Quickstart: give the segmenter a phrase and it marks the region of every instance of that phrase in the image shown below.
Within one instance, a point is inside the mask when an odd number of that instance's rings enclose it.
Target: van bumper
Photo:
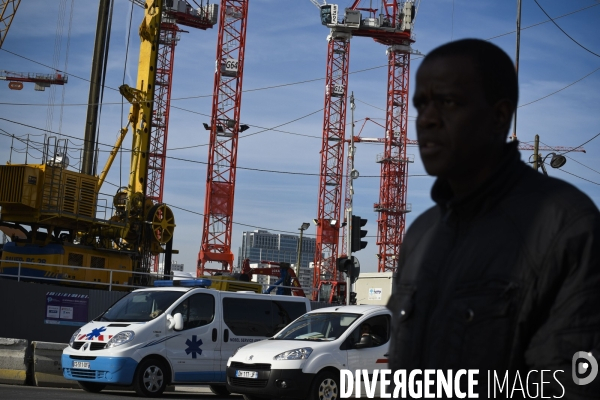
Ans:
[[[237,368],[228,367],[226,372],[227,378],[227,388],[230,392],[235,393],[255,396],[261,398],[301,399],[303,400],[307,398],[310,390],[310,386],[315,374],[304,373],[301,369],[271,370],[267,371],[263,370],[258,372],[258,379],[242,378],[236,378],[236,372]]]
[[[135,371],[138,364],[134,359],[127,357],[96,357],[92,360],[71,359],[71,355],[63,354],[61,359],[63,371],[63,375],[66,379],[80,381],[86,381],[119,385],[128,385],[132,384]],[[77,368],[73,368],[74,361],[82,361],[89,362],[89,369]]]

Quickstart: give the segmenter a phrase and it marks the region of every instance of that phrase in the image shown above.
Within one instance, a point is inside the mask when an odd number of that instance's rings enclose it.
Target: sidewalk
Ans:
[[[209,387],[207,386],[192,386],[180,385],[176,385],[174,390],[176,391],[174,392],[189,392],[198,393],[209,394],[213,394]]]

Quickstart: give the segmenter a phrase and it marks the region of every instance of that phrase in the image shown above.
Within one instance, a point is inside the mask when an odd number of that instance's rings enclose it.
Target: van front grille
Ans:
[[[228,383],[232,386],[245,387],[262,388],[267,387],[268,379],[258,379],[238,378],[228,377]]]
[[[84,356],[70,355],[69,358],[79,360],[94,360],[98,357],[92,356]]]
[[[94,351],[95,350],[100,350],[105,348],[106,343],[102,342],[90,342],[90,350]],[[77,341],[73,343],[73,349],[78,350],[82,347],[85,342],[81,341]]]
[[[238,362],[231,362],[230,368],[231,367],[232,368],[248,370],[252,371],[256,370],[257,371],[270,371],[271,369],[271,364],[263,363],[249,364]]]

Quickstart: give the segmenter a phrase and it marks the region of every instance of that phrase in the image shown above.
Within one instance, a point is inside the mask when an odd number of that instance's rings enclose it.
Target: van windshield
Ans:
[[[315,313],[313,314],[306,314],[296,320],[285,328],[272,339],[277,340],[297,340],[320,341],[331,341],[336,339],[342,335],[362,314],[344,313]]]
[[[179,291],[145,291],[141,292],[133,292],[127,295],[118,301],[96,319],[97,321],[118,322],[147,322],[159,316],[170,306],[186,292]]]

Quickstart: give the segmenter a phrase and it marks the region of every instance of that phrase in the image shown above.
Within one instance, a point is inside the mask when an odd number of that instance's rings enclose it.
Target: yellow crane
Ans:
[[[98,177],[68,169],[67,141],[51,137],[45,140],[41,164],[11,164],[0,166],[0,228],[13,239],[4,245],[0,261],[0,274],[70,280],[74,284],[92,283],[126,289],[133,284],[147,282],[149,276],[131,274],[135,272],[150,272],[147,263],[151,254],[162,251],[162,246],[172,238],[175,225],[173,213],[168,206],[147,201],[143,195],[147,177],[150,128],[152,114],[162,0],[145,0],[144,17],[139,29],[141,43],[136,87],[120,86],[120,93],[132,104],[127,126],[123,128],[103,171]],[[100,187],[130,127],[132,132],[132,146],[129,183],[115,194],[108,218],[98,218],[97,200]]]

